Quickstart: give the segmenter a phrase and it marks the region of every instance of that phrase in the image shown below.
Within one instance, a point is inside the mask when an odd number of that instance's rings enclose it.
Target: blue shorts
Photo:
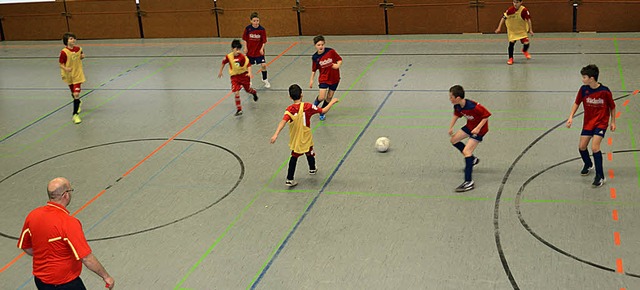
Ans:
[[[471,138],[476,140],[480,142],[483,140],[483,135],[476,134],[472,134],[470,129],[469,129],[465,126],[464,126],[460,129],[464,132]]]
[[[250,64],[255,65],[265,63],[265,57],[263,56],[255,57],[251,57],[247,56],[249,60]]]
[[[606,129],[603,129],[597,128],[593,130],[587,130],[583,129],[581,133],[581,136],[587,136],[592,137],[595,135],[600,136],[603,138],[604,138],[606,131]]]
[[[340,83],[332,84],[320,83],[319,86],[320,89],[328,89],[332,91],[336,91],[339,84]]]

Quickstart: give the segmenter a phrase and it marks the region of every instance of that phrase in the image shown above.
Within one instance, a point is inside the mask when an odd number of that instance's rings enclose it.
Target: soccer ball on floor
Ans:
[[[385,137],[380,137],[376,140],[375,145],[375,147],[378,152],[385,152],[389,149],[390,143],[390,142],[389,138]]]

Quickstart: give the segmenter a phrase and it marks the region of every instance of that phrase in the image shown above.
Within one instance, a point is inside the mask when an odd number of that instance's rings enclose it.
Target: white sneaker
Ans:
[[[271,85],[268,80],[263,80],[264,86],[266,88],[270,88],[271,86]]]
[[[289,187],[292,187],[297,185],[298,183],[294,180],[286,180],[285,185]]]

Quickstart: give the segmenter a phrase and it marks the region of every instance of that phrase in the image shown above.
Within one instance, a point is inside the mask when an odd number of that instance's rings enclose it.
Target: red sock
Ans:
[[[242,110],[241,102],[240,98],[240,94],[236,94],[235,97],[235,103],[238,111]]]

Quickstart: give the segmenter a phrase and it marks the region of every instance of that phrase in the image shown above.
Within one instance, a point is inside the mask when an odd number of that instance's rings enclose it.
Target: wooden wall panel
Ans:
[[[607,1],[591,1],[585,0],[578,7],[578,14],[577,31],[584,31],[611,32],[636,32],[640,31],[640,21],[637,14],[640,10],[640,0],[628,1],[611,0]]]
[[[248,1],[226,0],[217,0],[217,7],[222,9],[218,14],[218,18],[221,37],[228,37],[241,38],[245,27],[250,24],[250,14],[255,11],[259,13],[261,24],[267,31],[267,38],[274,36],[294,36],[298,35],[298,26],[297,13],[292,9],[296,4],[295,0],[260,0]]]
[[[302,35],[308,35],[308,36],[321,34],[326,35],[360,35],[385,34],[384,10],[379,7],[380,0],[334,0],[330,1],[322,0],[300,0],[300,4],[304,9],[300,16],[300,20],[302,28]]]
[[[77,1],[66,1],[67,11],[71,17],[68,17],[70,31],[74,32],[79,38],[86,39],[108,39],[131,38],[140,38],[140,32],[135,0],[99,0]]]
[[[448,33],[472,33],[477,32],[477,19],[476,8],[471,6],[469,1],[459,0],[431,0],[427,1],[413,0],[393,0],[394,8],[388,9],[389,34],[425,34]]]
[[[144,38],[177,38],[200,37],[218,37],[215,14],[212,10],[214,6],[212,0],[140,0],[140,8],[143,14],[142,18]]]
[[[530,12],[532,23],[534,33],[539,32],[571,32],[573,28],[573,9],[571,3],[565,0],[526,0],[523,4]],[[483,33],[493,33],[498,24],[503,13],[514,4],[503,1],[486,1],[483,6],[478,9],[479,31]],[[506,33],[506,27],[503,25],[501,29],[502,33]]]
[[[55,2],[53,3],[32,3],[10,4],[0,4],[0,15],[3,29],[6,40],[46,40],[61,39],[63,34],[67,31],[67,23],[65,18],[62,13],[65,11],[63,2]]]

